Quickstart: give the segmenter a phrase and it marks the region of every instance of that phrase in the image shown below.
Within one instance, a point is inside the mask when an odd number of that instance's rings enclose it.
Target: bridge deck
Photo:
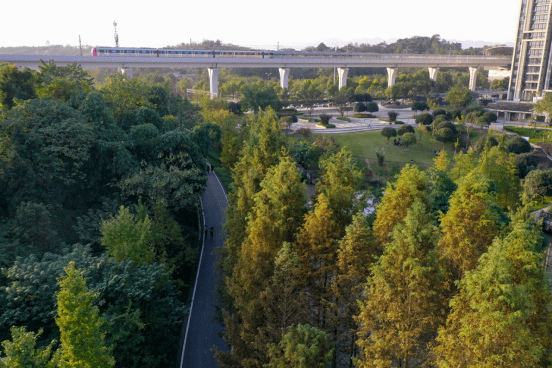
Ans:
[[[222,67],[237,68],[255,67],[260,68],[273,68],[277,67],[286,68],[315,67],[359,67],[484,67],[488,69],[496,69],[509,66],[511,62],[511,56],[483,56],[461,55],[425,55],[403,54],[370,54],[363,57],[279,57],[269,58],[235,57],[214,58],[210,57],[150,57],[128,56],[124,57],[118,56],[64,56],[42,55],[12,55],[0,54],[0,60],[12,63],[18,66],[35,68],[40,64],[40,60],[53,61],[61,67],[75,62],[84,68],[105,67],[172,67],[176,68],[191,67],[201,67],[218,68]]]

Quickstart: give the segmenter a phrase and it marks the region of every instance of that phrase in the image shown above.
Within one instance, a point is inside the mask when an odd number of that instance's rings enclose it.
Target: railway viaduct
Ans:
[[[491,56],[456,55],[394,54],[367,54],[360,56],[334,56],[326,57],[317,55],[309,56],[260,58],[250,57],[154,57],[128,56],[78,56],[0,55],[0,61],[5,61],[22,68],[26,67],[37,70],[41,60],[54,62],[61,67],[74,63],[80,64],[84,68],[119,68],[122,73],[131,75],[132,68],[182,68],[199,67],[208,68],[209,73],[211,97],[218,95],[218,76],[219,68],[279,68],[281,88],[288,88],[288,80],[291,68],[322,67],[332,67],[337,68],[339,79],[339,88],[346,85],[349,68],[360,67],[387,67],[389,86],[394,86],[398,67],[423,68],[428,68],[431,80],[436,81],[439,69],[445,67],[468,68],[470,72],[470,79],[469,88],[474,92],[476,84],[477,70],[482,67],[486,70],[495,70],[501,68],[507,68],[511,65],[512,57],[499,55]]]

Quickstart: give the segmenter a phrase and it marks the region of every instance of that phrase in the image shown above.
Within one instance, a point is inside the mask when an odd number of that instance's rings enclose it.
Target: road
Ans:
[[[222,185],[214,173],[209,173],[206,191],[202,200],[204,211],[206,228],[214,227],[214,237],[209,234],[205,239],[192,301],[190,316],[187,327],[183,351],[181,355],[180,368],[217,368],[218,365],[211,350],[214,345],[221,350],[227,349],[223,340],[216,335],[222,331],[222,327],[217,323],[212,322],[216,304],[215,291],[217,276],[214,269],[216,259],[215,248],[223,246],[223,227],[225,215],[224,211],[228,204]]]

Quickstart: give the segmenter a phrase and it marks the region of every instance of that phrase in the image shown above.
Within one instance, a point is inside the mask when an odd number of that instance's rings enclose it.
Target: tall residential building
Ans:
[[[552,92],[552,72],[551,68],[552,60],[551,52],[552,32],[552,13],[551,0],[522,0],[518,25],[516,43],[514,50],[512,65],[512,77],[510,81],[508,99],[515,101],[530,101],[536,96],[540,96],[542,92]]]

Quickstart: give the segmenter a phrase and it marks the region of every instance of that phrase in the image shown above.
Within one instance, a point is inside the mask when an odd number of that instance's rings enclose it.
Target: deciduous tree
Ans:
[[[357,361],[357,365],[362,368],[375,367],[388,367],[392,366],[407,367],[426,364],[430,353],[429,344],[437,334],[437,328],[444,320],[444,309],[446,302],[442,296],[443,280],[435,252],[436,236],[436,229],[431,215],[427,213],[427,206],[419,198],[415,198],[407,213],[403,223],[397,224],[381,258],[372,268],[373,275],[366,290],[367,300],[362,302],[360,315],[356,318],[360,326],[358,344],[361,349],[361,356]]]
[[[460,292],[451,301],[452,310],[445,326],[440,329],[435,350],[435,362],[438,367],[520,367],[524,366],[541,367],[551,365],[549,352],[552,341],[548,306],[550,305],[550,293],[545,272],[541,266],[542,256],[538,249],[542,241],[538,232],[527,221],[527,214],[518,213],[514,221],[513,230],[505,237],[495,239],[488,252],[482,255],[475,270],[465,272],[465,278],[459,282]]]
[[[81,271],[75,268],[74,261],[65,270],[67,276],[57,279],[61,290],[57,293],[58,309],[58,316],[55,321],[60,329],[61,348],[55,353],[61,367],[83,367],[98,368],[113,367],[115,363],[110,349],[105,342],[105,319],[99,315],[99,310],[93,304],[99,295],[89,291]]]
[[[417,166],[411,165],[406,165],[398,176],[397,180],[394,184],[388,183],[385,190],[385,194],[381,203],[377,209],[377,216],[373,226],[375,238],[383,245],[391,240],[390,236],[395,226],[405,218],[407,211],[415,200],[418,199],[427,204],[427,177],[424,172],[420,171]]]

